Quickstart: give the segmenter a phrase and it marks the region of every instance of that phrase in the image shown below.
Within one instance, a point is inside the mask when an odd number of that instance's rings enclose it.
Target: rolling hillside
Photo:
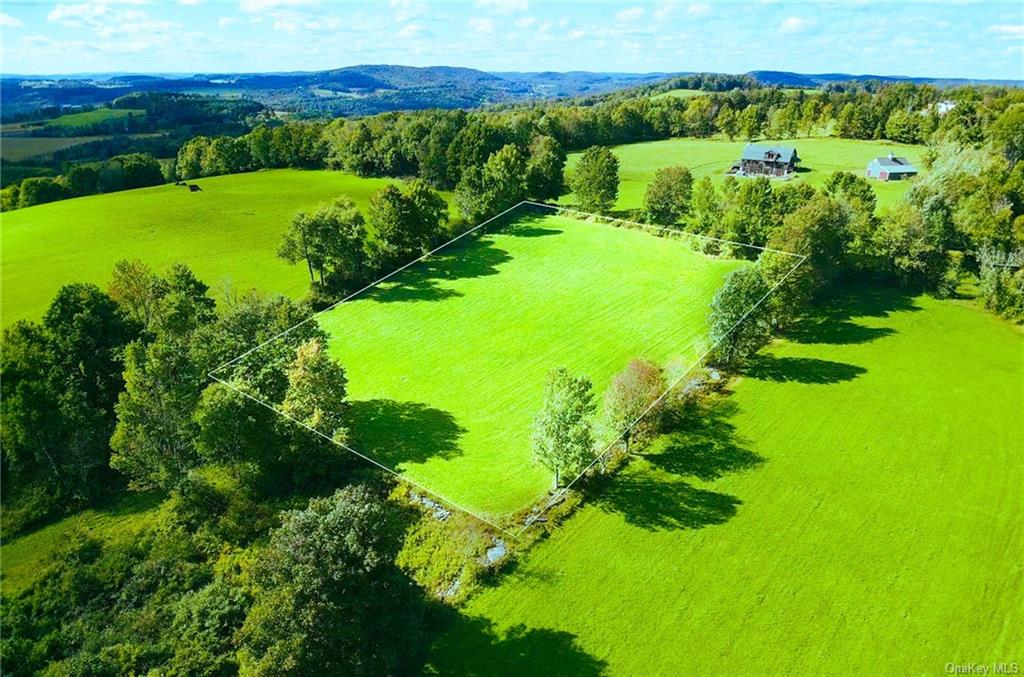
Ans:
[[[347,195],[363,208],[373,193],[391,183],[393,179],[366,179],[335,171],[275,170],[194,180],[203,190],[194,194],[181,187],[170,185],[72,199],[9,212],[0,216],[2,227],[3,327],[19,319],[38,319],[62,284],[89,281],[104,287],[117,260],[138,258],[159,269],[179,261],[187,264],[211,287],[228,282],[241,292],[251,288],[299,297],[307,289],[308,277],[304,267],[289,265],[275,256],[281,234],[296,211],[310,208],[325,200]]]

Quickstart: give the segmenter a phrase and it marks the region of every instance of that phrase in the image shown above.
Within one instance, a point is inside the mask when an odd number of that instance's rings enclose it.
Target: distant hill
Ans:
[[[273,108],[306,114],[353,115],[371,114],[385,111],[433,108],[467,108],[488,104],[547,98],[597,94],[657,81],[670,75],[665,73],[642,74],[573,72],[563,73],[490,73],[469,68],[449,67],[415,67],[388,65],[359,65],[323,71],[270,73],[214,73],[164,76],[125,74],[66,76],[6,76],[0,81],[5,116],[45,106],[107,103],[118,96],[137,91],[177,91],[219,96],[247,96],[258,100]]]
[[[129,93],[142,91],[185,92],[217,96],[252,98],[272,108],[308,115],[365,115],[387,111],[432,108],[469,108],[489,104],[553,98],[596,95],[655,83],[687,73],[608,73],[577,71],[565,72],[486,72],[464,67],[414,67],[394,65],[358,65],[329,70],[264,73],[150,74],[115,73],[54,76],[40,75],[12,75],[0,77],[0,96],[4,118],[44,107],[102,104]],[[858,80],[907,81],[945,86],[974,83],[1022,86],[1020,81],[985,81],[953,78],[941,79],[904,76],[855,75],[839,73],[813,74],[760,70],[747,74],[762,84],[787,87],[816,88],[831,82]]]
[[[1024,86],[1024,82],[1017,80],[988,80],[961,78],[934,78],[897,75],[849,74],[844,73],[802,74],[793,72],[759,70],[746,73],[762,84],[784,87],[816,88],[829,83],[854,81],[861,82],[871,81],[890,82],[910,82],[918,84],[927,84],[943,87],[972,84],[997,85],[1016,87]]]

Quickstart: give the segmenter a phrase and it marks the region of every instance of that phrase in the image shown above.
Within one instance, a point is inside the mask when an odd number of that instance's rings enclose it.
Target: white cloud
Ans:
[[[1010,38],[1019,37],[1024,38],[1024,24],[998,24],[996,25],[991,25],[986,28],[986,32],[995,33]]]
[[[9,27],[21,27],[23,22],[19,19],[11,15],[4,12],[0,12],[0,26]]]
[[[226,27],[240,22],[240,19],[233,17],[220,17],[218,20],[218,27]]]
[[[523,28],[527,28],[535,24],[537,20],[536,17],[528,16],[516,20],[515,23],[517,27]]]
[[[779,27],[779,32],[788,34],[803,33],[810,29],[815,24],[814,20],[795,16],[790,16],[782,21]]]
[[[495,27],[495,23],[492,19],[477,17],[471,17],[467,22],[467,26],[475,32],[485,34],[493,33]]]
[[[709,3],[690,3],[687,8],[687,15],[694,17],[700,17],[709,15],[713,9]]]
[[[204,0],[178,0],[179,4],[192,6],[201,4]]]
[[[568,39],[572,40],[576,40],[584,37],[585,33],[583,30],[578,29],[570,30],[567,35]]]
[[[509,14],[527,11],[530,3],[526,0],[478,0],[474,3],[477,8],[485,9],[497,14]]]
[[[313,0],[240,0],[239,7],[243,12],[254,13],[263,12],[283,7],[305,5],[313,4]]]
[[[398,38],[407,39],[413,38],[422,33],[426,30],[424,26],[417,24],[406,24],[398,33]]]
[[[633,21],[642,17],[645,11],[643,7],[629,7],[631,8],[624,9],[616,13],[615,16],[618,21]]]
[[[404,23],[412,19],[425,15],[429,9],[427,3],[410,0],[390,0],[389,7],[393,10],[395,20],[399,23]]]

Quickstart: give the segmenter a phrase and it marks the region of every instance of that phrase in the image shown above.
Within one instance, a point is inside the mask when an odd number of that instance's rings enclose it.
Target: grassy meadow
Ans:
[[[629,210],[642,208],[645,189],[658,168],[676,165],[687,166],[697,180],[709,175],[719,186],[734,162],[738,160],[746,142],[720,139],[671,139],[619,146],[612,149],[620,163],[620,178],[619,197],[614,209]],[[867,163],[873,158],[886,155],[890,152],[906,157],[919,166],[924,146],[896,144],[884,141],[865,141],[825,137],[792,139],[776,142],[781,145],[795,146],[800,157],[798,178],[818,188],[832,172],[847,171],[863,177]],[[871,180],[881,207],[894,204],[900,199],[910,184],[906,182],[884,182]],[[567,174],[571,173],[579,157],[579,152],[569,155]],[[574,196],[570,194],[560,199],[563,203],[574,204]],[[770,141],[760,141],[756,143],[775,143]]]
[[[52,154],[58,151],[77,145],[107,138],[103,136],[40,137],[30,137],[3,135],[0,139],[0,158],[6,162],[16,162],[27,158]]]
[[[530,464],[530,427],[541,405],[545,374],[558,365],[589,375],[599,396],[614,374],[639,355],[664,365],[670,358],[692,362],[703,345],[709,301],[727,273],[745,263],[705,257],[679,241],[554,215],[526,215],[506,227],[448,249],[370,292],[319,316],[320,325],[332,334],[332,352],[346,368],[355,432],[352,446],[470,511],[497,519],[538,499],[552,484],[548,471]]]
[[[128,538],[153,524],[157,519],[163,499],[159,494],[129,494],[104,505],[88,509],[38,528],[9,542],[5,540],[0,548],[0,558],[2,565],[1,585],[4,597],[12,597],[27,587],[45,570],[51,555],[61,547],[71,534],[80,533],[111,543]]]
[[[296,211],[312,208],[323,201],[346,195],[364,209],[372,194],[395,180],[362,178],[335,171],[274,170],[194,180],[203,190],[193,193],[182,187],[169,185],[71,199],[0,214],[2,233],[2,324],[7,327],[16,320],[40,318],[61,285],[74,282],[91,282],[104,287],[109,280],[113,265],[120,259],[140,258],[158,270],[178,261],[188,264],[203,281],[214,287],[226,280],[242,291],[251,288],[301,297],[308,287],[308,274],[304,266],[291,266],[275,256],[281,235]]]
[[[965,302],[937,300],[886,290],[857,293],[833,303],[756,358],[730,395],[710,404],[701,417],[667,436],[613,480],[550,539],[537,545],[501,584],[472,599],[433,650],[434,674],[918,674],[942,674],[947,662],[1021,661],[1024,644],[1024,523],[1021,519],[1024,347],[1021,330]]]

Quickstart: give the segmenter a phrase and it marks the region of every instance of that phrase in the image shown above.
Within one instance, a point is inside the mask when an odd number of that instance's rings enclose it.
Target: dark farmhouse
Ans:
[[[796,164],[800,160],[794,147],[768,146],[753,144],[747,144],[743,151],[739,162],[734,165],[731,172],[739,175],[784,177],[796,171]]]
[[[906,179],[916,175],[919,171],[904,157],[897,157],[890,153],[887,157],[874,159],[868,164],[866,173],[868,178],[876,178],[885,181]]]

